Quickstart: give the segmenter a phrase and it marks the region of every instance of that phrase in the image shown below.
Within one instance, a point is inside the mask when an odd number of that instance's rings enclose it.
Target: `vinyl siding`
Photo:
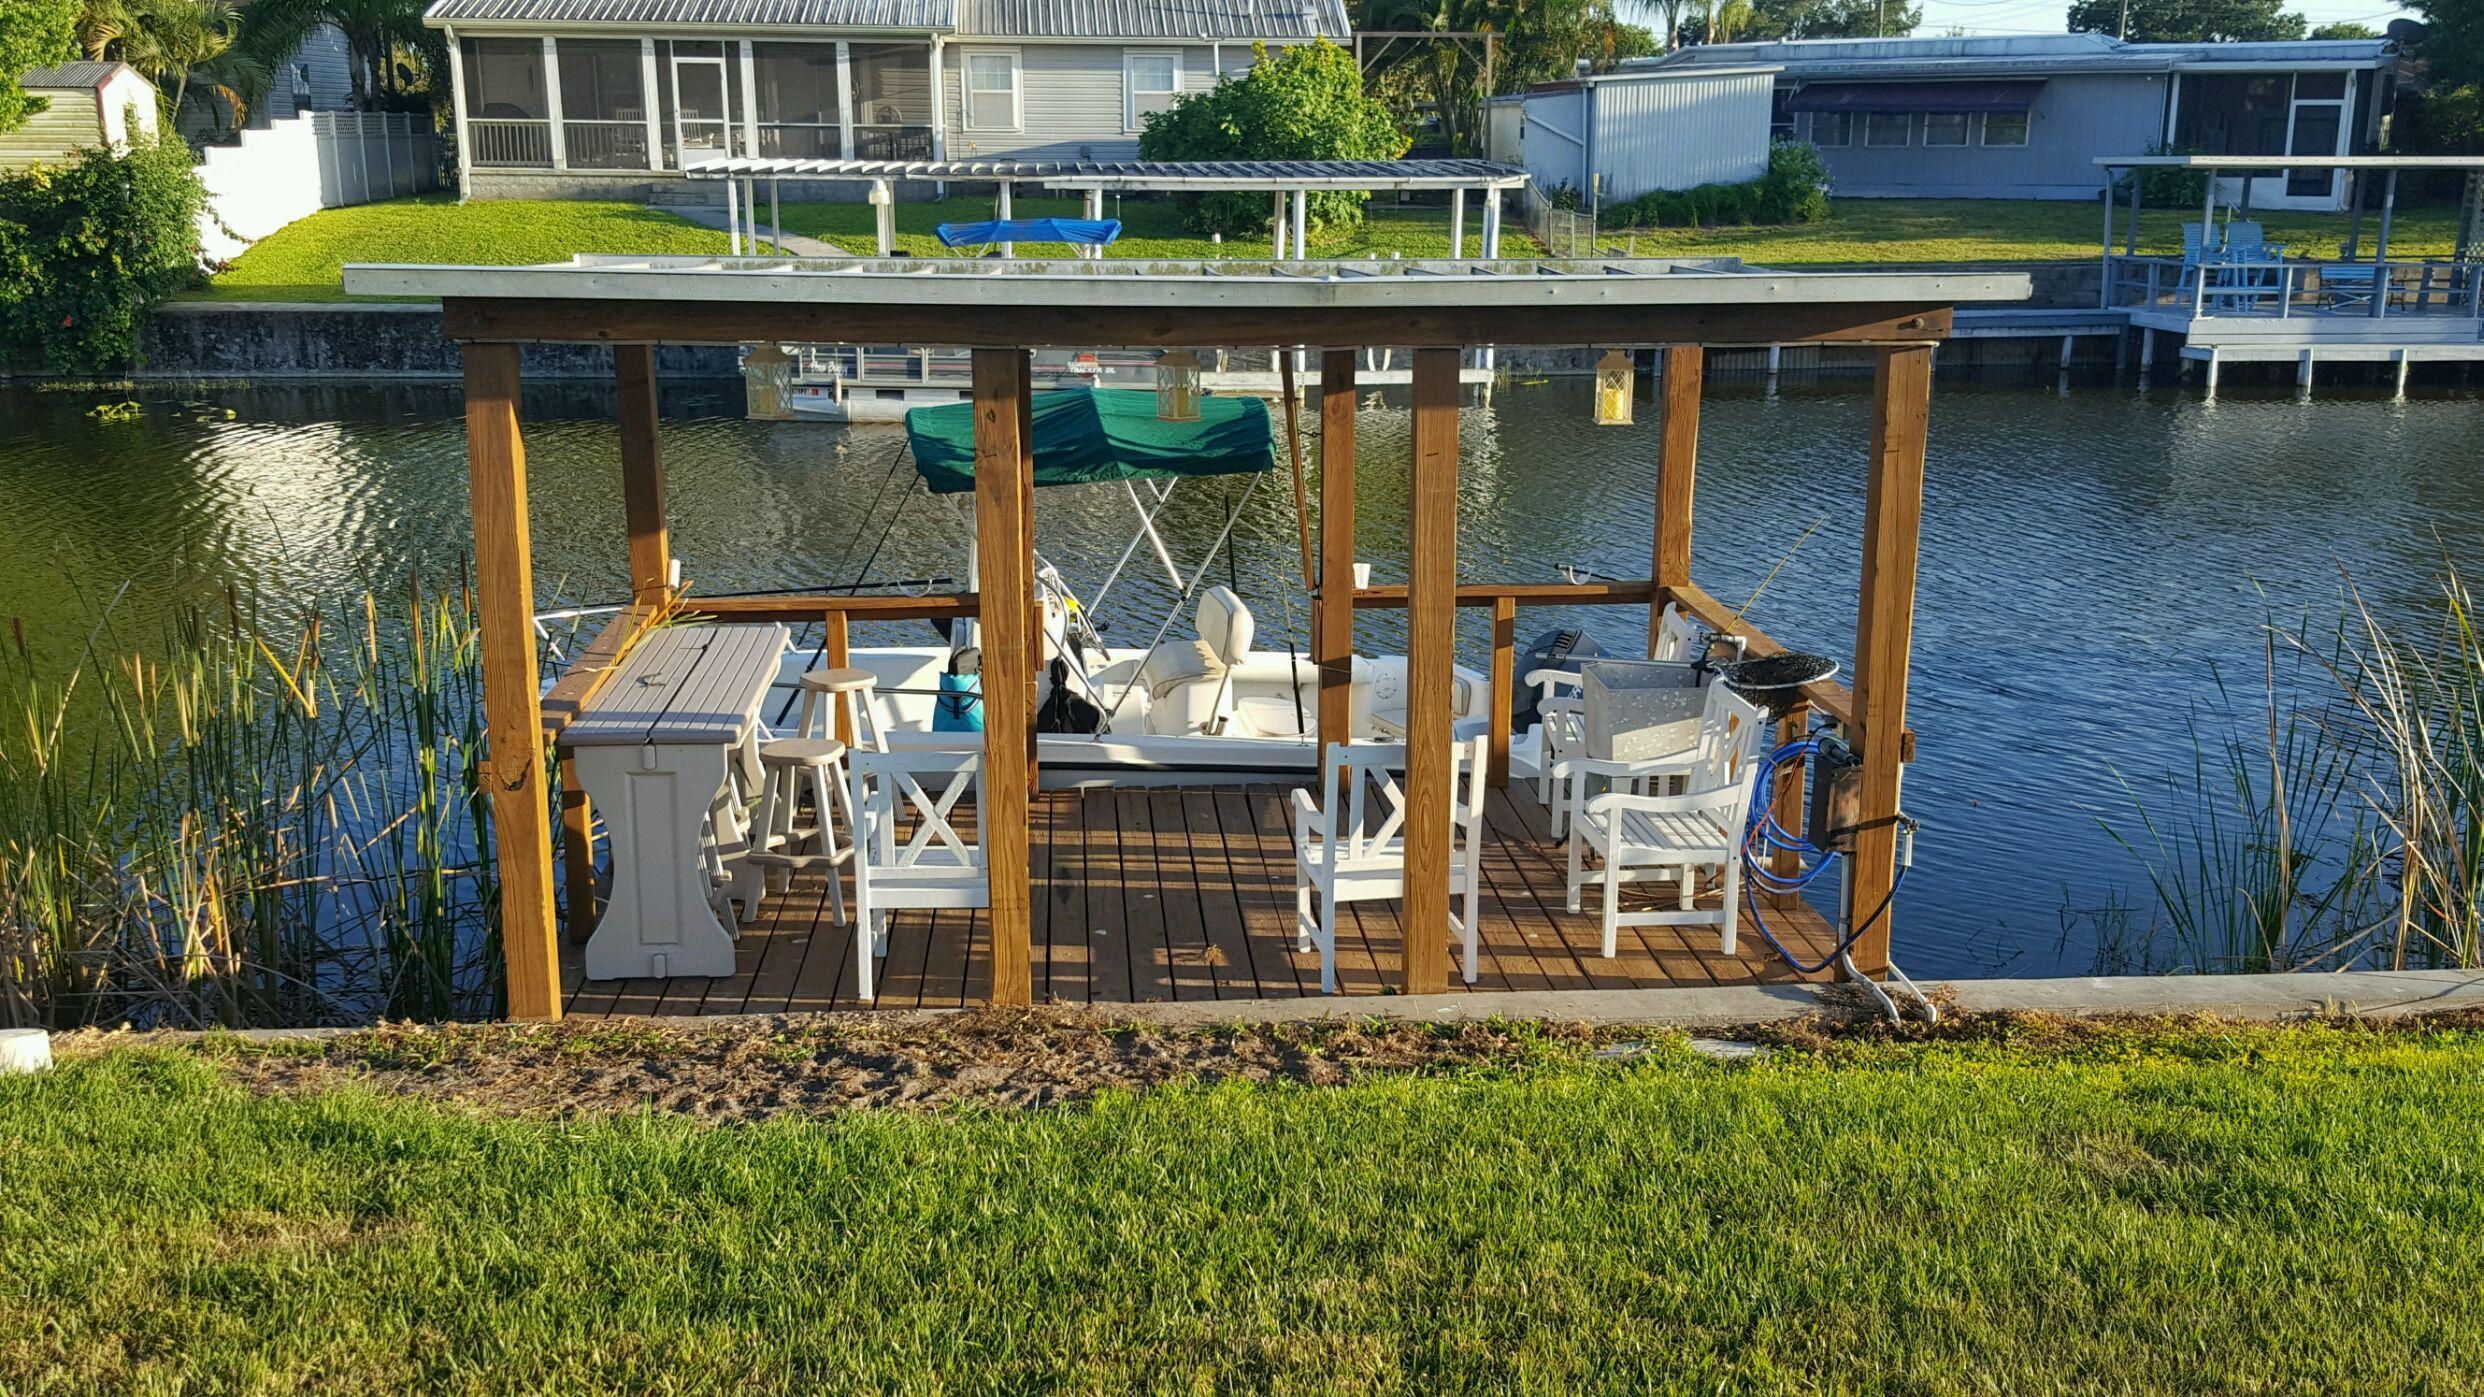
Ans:
[[[1039,159],[1136,159],[1138,132],[1125,128],[1124,55],[1130,51],[1179,53],[1181,59],[1180,92],[1194,92],[1214,85],[1210,47],[1149,41],[1129,44],[993,44],[961,40],[945,45],[943,95],[947,153],[950,158],[1003,157]],[[1013,48],[1019,56],[1022,129],[1012,132],[968,130],[964,120],[964,54]],[[1251,60],[1248,45],[1226,44],[1221,54],[1227,73],[1246,71]]]
[[[104,140],[96,94],[93,89],[32,89],[30,94],[47,99],[50,105],[17,128],[0,134],[0,170],[19,171],[35,163],[64,164],[80,150],[100,146]]]
[[[1915,122],[1906,147],[1863,146],[1860,119],[1851,145],[1821,149],[1840,197],[1979,198],[2094,200],[2103,186],[2103,172],[2092,163],[2098,155],[2145,152],[2162,143],[2167,78],[2157,74],[2061,75],[2046,79],[2030,107],[2026,147],[1925,147],[1920,117]]]

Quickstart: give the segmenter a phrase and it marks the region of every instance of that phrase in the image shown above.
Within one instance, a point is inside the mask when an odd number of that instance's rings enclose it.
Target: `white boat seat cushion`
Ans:
[[[1139,681],[1149,698],[1148,730],[1161,735],[1183,735],[1211,731],[1231,709],[1230,669],[1249,656],[1256,623],[1247,606],[1228,588],[1214,585],[1203,592],[1196,617],[1198,637],[1186,642],[1169,642],[1153,647],[1140,666]]]

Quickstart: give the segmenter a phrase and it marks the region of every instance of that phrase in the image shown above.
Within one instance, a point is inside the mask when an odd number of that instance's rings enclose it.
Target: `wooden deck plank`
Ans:
[[[1126,1003],[1133,1001],[1132,947],[1125,931],[1124,877],[1115,793],[1108,789],[1092,789],[1080,792],[1087,851],[1087,907],[1090,954],[1090,997],[1093,1002]]]
[[[1191,862],[1204,934],[1214,953],[1214,983],[1217,997],[1227,999],[1257,998],[1261,995],[1238,890],[1237,876],[1225,848],[1212,790],[1194,787],[1179,792],[1180,817],[1184,834],[1182,846]]]
[[[1116,835],[1120,851],[1117,866],[1123,911],[1123,933],[1118,939],[1126,950],[1131,1002],[1158,1002],[1174,997],[1165,934],[1165,891],[1155,882],[1152,826],[1146,790],[1125,787],[1112,792]]]
[[[1190,846],[1179,788],[1161,787],[1147,791],[1154,876],[1161,897],[1169,977],[1177,1000],[1207,1000],[1217,998],[1216,979],[1221,966],[1221,951],[1212,945],[1206,933],[1202,886]]]
[[[1281,842],[1272,854],[1252,814],[1254,798],[1248,791],[1222,787],[1213,792],[1221,848],[1234,877],[1234,888],[1249,948],[1253,987],[1258,997],[1296,996],[1316,989],[1315,973],[1307,978],[1302,967],[1310,959],[1296,952],[1295,910],[1291,842]]]
[[[1042,893],[1045,903],[1046,951],[1037,991],[1040,998],[1059,1003],[1089,1003],[1094,944],[1089,916],[1089,834],[1084,815],[1086,804],[1083,791],[1058,792],[1045,802],[1050,824],[1047,881]]]
[[[772,938],[781,943],[765,958],[746,1004],[755,1010],[798,1012],[822,1011],[841,1006],[838,971],[850,953],[852,926],[838,927],[829,915],[824,877],[815,872],[802,875],[799,884],[811,893],[806,910],[802,903],[788,902],[786,915],[772,930]],[[798,915],[808,910],[808,921]]]

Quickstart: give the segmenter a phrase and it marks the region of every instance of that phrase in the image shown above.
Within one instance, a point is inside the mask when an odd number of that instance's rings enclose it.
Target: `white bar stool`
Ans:
[[[877,687],[875,673],[851,666],[807,671],[800,676],[801,702],[797,727],[798,736],[809,739],[837,739],[831,714],[842,708],[849,736],[843,739],[851,742],[857,750],[887,751],[886,737],[871,703]]]
[[[828,889],[836,925],[844,926],[849,918],[837,868],[854,857],[851,845],[840,846],[834,828],[840,811],[849,830],[855,826],[848,804],[844,768],[846,747],[832,738],[796,737],[764,740],[758,747],[765,776],[747,862],[765,871],[769,891],[782,891],[792,873],[816,867],[828,869]],[[811,822],[803,822],[800,809],[806,786],[811,799]]]

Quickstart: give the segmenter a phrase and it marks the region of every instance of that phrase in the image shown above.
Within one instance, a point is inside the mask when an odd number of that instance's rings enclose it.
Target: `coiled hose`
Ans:
[[[1813,844],[1803,835],[1786,829],[1776,818],[1773,803],[1765,797],[1774,790],[1776,774],[1784,765],[1813,758],[1824,746],[1819,736],[1806,736],[1779,746],[1761,758],[1754,774],[1754,795],[1741,851],[1745,869],[1744,898],[1753,926],[1764,941],[1787,963],[1805,974],[1817,973],[1836,963],[1886,915],[1912,864],[1902,859],[1889,891],[1877,908],[1816,963],[1801,959],[1771,932],[1761,909],[1758,893],[1782,894],[1799,893],[1830,868],[1842,854]],[[1798,857],[1813,860],[1796,875],[1781,875],[1770,865],[1773,854],[1792,850]]]

